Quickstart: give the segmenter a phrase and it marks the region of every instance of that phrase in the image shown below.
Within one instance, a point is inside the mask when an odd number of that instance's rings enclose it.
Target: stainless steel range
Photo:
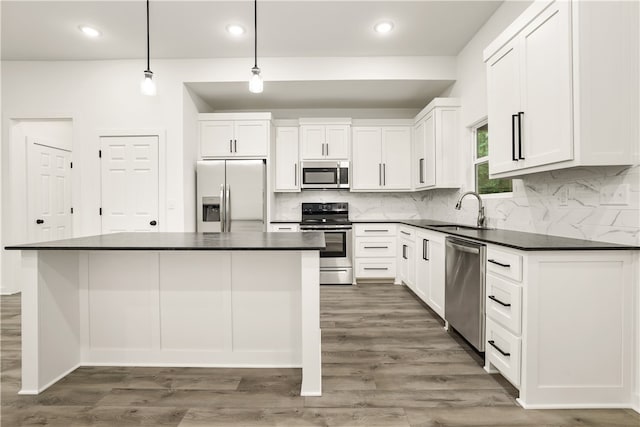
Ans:
[[[326,249],[320,251],[320,284],[340,284],[351,285],[353,281],[352,250],[352,225],[349,220],[348,203],[302,203],[302,219],[300,227],[300,231],[323,231],[325,235]]]

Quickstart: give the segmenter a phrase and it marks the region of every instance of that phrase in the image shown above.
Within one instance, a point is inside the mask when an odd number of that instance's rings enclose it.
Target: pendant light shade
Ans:
[[[157,91],[155,82],[153,80],[153,73],[150,69],[150,47],[149,24],[149,0],[146,0],[146,17],[147,51],[147,67],[144,71],[144,78],[141,84],[141,94],[149,96],[155,96]]]
[[[249,88],[250,92],[255,93],[263,93],[263,81],[260,68],[257,65],[257,0],[254,0],[254,65],[251,71],[251,75],[249,83]]]

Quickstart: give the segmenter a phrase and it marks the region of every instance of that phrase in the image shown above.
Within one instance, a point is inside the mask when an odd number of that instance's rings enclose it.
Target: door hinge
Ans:
[[[73,214],[74,212],[74,210],[72,206],[70,209],[70,213]]]
[[[99,158],[103,157],[102,156],[102,152],[103,151],[99,150]]]
[[[99,215],[102,215],[102,209],[100,206],[99,211]]]

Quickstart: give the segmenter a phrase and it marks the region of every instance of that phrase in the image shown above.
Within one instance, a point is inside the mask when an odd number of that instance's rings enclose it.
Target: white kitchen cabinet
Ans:
[[[577,166],[618,165],[633,164],[635,151],[633,141],[638,141],[638,102],[629,94],[638,92],[637,66],[639,47],[637,32],[637,6],[627,2],[540,1],[535,2],[483,52],[487,71],[489,138],[489,168],[492,177],[507,177]],[[612,92],[602,80],[616,81],[616,86],[626,89]]]
[[[273,160],[275,164],[275,192],[295,192],[300,191],[299,147],[299,128],[291,126],[284,127],[276,127],[275,146],[275,159]]]
[[[351,191],[398,191],[411,189],[411,128],[404,126],[394,126],[376,127],[368,126],[366,127],[354,127],[352,134],[353,153],[352,162],[352,182]]]
[[[301,135],[302,160],[348,160],[350,149],[350,119],[331,120],[327,119],[299,119]]]
[[[416,268],[415,251],[416,247],[415,238],[415,230],[411,227],[402,225],[398,227],[398,277],[400,282],[405,284],[416,293]]]
[[[459,100],[455,98],[436,98],[416,116],[413,131],[413,160],[414,164],[413,187],[418,190],[437,188],[459,188],[458,165],[460,161],[458,150],[459,140]]]
[[[199,126],[200,158],[213,158],[254,157],[267,158],[269,147],[271,113],[208,113],[199,115]]]
[[[416,231],[416,251],[415,255],[416,261],[416,287],[415,292],[426,304],[440,316],[444,319],[445,291],[445,234],[441,233],[420,229]]]
[[[526,408],[604,407],[623,406],[628,403],[633,389],[633,318],[634,259],[638,252],[619,250],[520,251],[488,243],[487,250],[485,368],[490,372],[501,372],[519,391],[519,403]]]
[[[274,232],[298,232],[299,230],[299,223],[271,223],[269,227],[269,231]]]
[[[396,243],[397,242],[396,233],[397,228],[395,224],[381,223],[372,223],[368,224],[354,224],[354,247],[355,263],[354,268],[356,279],[394,280],[397,274],[396,265],[396,258],[397,254]]]

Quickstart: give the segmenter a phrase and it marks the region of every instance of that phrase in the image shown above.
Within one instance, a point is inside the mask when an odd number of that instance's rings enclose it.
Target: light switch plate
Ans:
[[[628,205],[629,195],[629,184],[613,184],[611,185],[607,185],[602,187],[600,191],[600,205],[614,205],[618,206],[623,205]]]

